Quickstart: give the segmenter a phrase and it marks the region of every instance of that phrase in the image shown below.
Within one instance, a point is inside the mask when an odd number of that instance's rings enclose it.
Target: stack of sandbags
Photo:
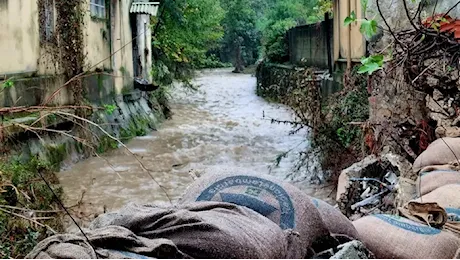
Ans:
[[[375,215],[362,218],[353,222],[359,234],[360,239],[370,251],[374,253],[377,258],[391,259],[391,258],[414,259],[450,259],[460,257],[460,239],[451,233],[427,226],[398,216],[384,215]]]
[[[325,202],[315,198],[311,198],[312,202],[317,208],[322,218],[323,222],[326,226],[329,232],[334,236],[345,236],[353,240],[358,238],[359,236],[357,231],[350,220],[337,209]]]
[[[204,201],[218,201],[230,203],[246,207],[258,213],[276,223],[281,229],[299,234],[299,239],[300,257],[304,257],[311,251],[323,250],[323,248],[315,248],[316,245],[326,246],[324,240],[330,237],[327,226],[323,221],[320,213],[311,199],[311,198],[294,186],[280,181],[269,176],[254,175],[246,174],[205,174],[194,182],[187,190],[179,202],[181,204]]]
[[[460,170],[460,138],[440,138],[432,143],[416,160],[413,167],[414,172],[419,170],[419,177],[417,181],[417,189],[419,192],[419,197],[413,202],[429,204],[434,203],[444,209],[444,214],[448,216],[445,224],[442,228],[446,229],[460,235]]]
[[[175,207],[140,206],[132,204],[116,212],[100,215],[90,226],[90,230],[85,231],[89,241],[79,234],[75,235],[68,234],[53,236],[39,243],[27,258],[132,258],[137,259],[147,257],[172,259],[177,258],[218,258],[222,259],[233,258],[243,259],[274,258],[301,258],[300,254],[292,253],[299,250],[290,244],[292,238],[277,225],[261,215],[249,209],[232,204],[220,202],[201,202]]]

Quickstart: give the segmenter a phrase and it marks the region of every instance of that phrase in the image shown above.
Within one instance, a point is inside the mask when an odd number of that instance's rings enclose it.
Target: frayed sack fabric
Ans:
[[[425,224],[432,227],[438,228],[442,228],[448,220],[448,216],[446,210],[440,206],[436,203],[422,203],[411,201],[403,207],[398,208],[400,215],[420,223]]]
[[[318,209],[322,218],[323,222],[326,226],[332,235],[344,235],[350,238],[354,239],[358,239],[358,233],[353,224],[350,220],[337,209],[325,202],[316,198],[312,198],[312,202]]]
[[[375,215],[362,218],[353,222],[359,234],[361,240],[369,250],[375,254],[376,258],[390,259],[394,258],[401,259],[451,259],[459,257],[460,249],[460,239],[453,234],[412,221],[403,217],[388,215]]]
[[[96,254],[81,235],[57,235],[40,242],[27,258],[95,258],[97,253],[97,258],[140,258],[144,257],[167,258],[292,258],[302,257],[294,251],[299,249],[298,242],[296,247],[290,246],[296,243],[296,236],[280,229],[276,224],[252,210],[232,204],[217,202],[202,202],[183,206],[164,208],[152,206],[139,206],[131,204],[116,212],[101,215],[91,223],[90,228],[86,233],[91,243],[96,248]]]
[[[417,186],[417,193],[419,193],[419,196],[422,196],[433,191],[438,188],[450,184],[460,184],[460,173],[455,166],[447,165],[441,166],[434,166],[426,167],[420,171],[419,177],[416,184]]]
[[[423,168],[429,166],[454,164],[459,165],[458,158],[460,158],[460,138],[454,138],[446,137],[438,139],[431,143],[425,151],[418,156],[413,165],[414,172],[419,172]]]
[[[189,186],[179,203],[188,203],[198,201],[221,201],[247,207],[270,219],[284,230],[292,230],[298,233],[302,242],[302,248],[304,255],[313,244],[324,237],[329,236],[329,232],[322,220],[320,213],[311,200],[311,198],[297,188],[290,184],[282,182],[269,176],[265,176],[245,174],[205,174]]]
[[[422,203],[436,203],[443,208],[444,208],[447,214],[447,222],[445,225],[446,229],[455,233],[460,236],[460,184],[450,184],[438,188],[414,201]]]

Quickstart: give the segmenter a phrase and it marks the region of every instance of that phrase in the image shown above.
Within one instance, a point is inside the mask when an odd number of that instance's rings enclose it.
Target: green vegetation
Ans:
[[[257,19],[255,10],[251,7],[251,1],[245,0],[222,0],[221,3],[222,7],[226,10],[226,15],[222,22],[223,26],[225,29],[225,34],[222,43],[222,48],[232,54],[235,68],[234,72],[243,72],[245,64],[254,63],[257,58],[257,52],[259,40],[259,35],[256,26]]]
[[[353,23],[358,22],[360,23],[360,32],[368,38],[373,37],[377,32],[378,23],[373,19],[366,19],[368,18],[361,19],[357,19],[355,11],[352,11],[350,15],[344,19],[344,26],[349,26]],[[368,57],[362,57],[361,60],[362,65],[361,65],[357,73],[366,73],[370,75],[375,72],[383,68],[384,59],[384,55],[376,54],[377,55],[372,55]],[[361,5],[363,9],[363,13],[366,13],[367,8],[368,4],[368,0],[361,0]],[[412,0],[413,3],[416,0]]]
[[[206,64],[212,63],[206,55],[209,50],[218,47],[219,42],[223,35],[223,29],[220,23],[224,17],[224,11],[216,0],[178,0],[174,1],[162,1],[164,10],[158,30],[154,36],[153,49],[154,66],[151,71],[154,80],[157,85],[170,85],[175,78],[186,83],[190,80],[194,69],[203,67]],[[151,25],[156,27],[158,22],[154,17]]]
[[[267,10],[266,14],[259,26],[263,35],[262,42],[264,55],[269,61],[274,62],[282,63],[288,60],[288,49],[286,35],[287,31],[295,26],[313,23],[319,21],[323,18],[318,16],[315,7],[317,5],[317,1],[305,0],[284,0],[282,1],[275,1],[275,4]]]
[[[63,193],[58,185],[58,181],[53,172],[56,168],[56,163],[63,158],[59,147],[56,149],[49,149],[50,155],[57,156],[50,162],[44,162],[36,157],[23,161],[16,159],[0,162],[0,258],[22,258],[41,240],[54,233],[50,229],[58,232],[63,230],[60,221],[60,216],[57,214],[58,206],[55,201],[53,193],[49,189],[37,173],[40,172],[43,176],[51,185],[55,193],[59,196]],[[36,219],[39,225],[29,219]]]
[[[343,90],[328,97],[321,105],[322,116],[323,120],[317,131],[312,137],[312,146],[321,151],[321,164],[323,169],[332,171],[332,178],[335,180],[341,170],[349,166],[354,162],[358,161],[366,152],[363,147],[365,142],[364,138],[365,134],[362,129],[362,122],[366,122],[369,117],[369,105],[367,87],[367,77],[358,73],[358,69],[356,66],[349,77],[354,79]]]
[[[113,113],[117,108],[117,106],[113,104],[104,104],[103,106],[107,114],[112,115]]]
[[[154,37],[153,48],[154,66],[151,73],[157,85],[170,85],[175,78],[183,82],[189,82],[193,69],[206,68],[225,67],[232,63],[235,67],[235,72],[242,72],[245,66],[251,65],[261,58],[266,58],[273,62],[284,62],[287,58],[287,45],[285,37],[288,30],[296,26],[317,22],[323,18],[324,10],[330,11],[331,5],[330,1],[322,0],[222,0],[218,1],[210,0],[178,0],[174,1],[164,1],[162,6],[164,10],[157,33]],[[153,28],[157,26],[158,22],[155,17],[152,21]]]
[[[6,89],[14,87],[14,81],[10,78],[6,80],[2,83],[1,87],[2,89]]]

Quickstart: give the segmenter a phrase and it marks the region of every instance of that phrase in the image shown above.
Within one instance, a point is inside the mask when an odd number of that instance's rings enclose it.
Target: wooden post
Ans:
[[[352,24],[348,25],[348,45],[347,62],[347,70],[349,71],[351,68],[351,56],[352,52],[351,48],[352,44],[351,37],[351,25]],[[347,15],[350,16],[351,14],[351,1],[349,0],[347,2]]]
[[[332,52],[331,39],[332,37],[330,29],[331,25],[331,20],[329,16],[329,12],[326,12],[325,14],[326,40],[327,48],[327,52],[328,66],[329,72],[331,75],[333,71],[332,58]]]

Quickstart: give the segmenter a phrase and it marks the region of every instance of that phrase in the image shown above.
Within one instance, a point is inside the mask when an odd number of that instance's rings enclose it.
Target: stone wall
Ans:
[[[56,118],[54,123],[50,123],[48,127],[54,129],[69,130],[72,135],[80,137],[83,133],[85,139],[90,140],[96,150],[92,151],[81,143],[70,137],[58,134],[41,132],[39,138],[35,135],[18,129],[5,136],[4,142],[1,148],[6,151],[11,151],[24,160],[26,160],[32,156],[37,156],[43,161],[59,164],[62,162],[66,165],[72,164],[90,156],[95,152],[100,153],[119,147],[119,143],[106,135],[97,127],[90,124],[87,125],[87,131],[82,132],[73,127],[76,125],[68,120],[58,120]],[[105,96],[102,100],[113,107],[109,110],[102,110],[96,111],[90,116],[89,120],[98,124],[108,133],[124,142],[134,137],[145,135],[157,129],[165,118],[162,108],[162,104],[158,102],[153,93],[143,92],[137,90],[117,96]],[[38,119],[34,115],[12,120],[22,120],[23,123],[32,122]],[[97,106],[96,102],[92,102]],[[100,104],[104,102],[97,102]]]
[[[256,71],[257,83],[257,95],[276,102],[281,102],[292,90],[296,88],[296,81],[298,77],[296,73],[307,68],[291,66],[293,65],[286,65],[266,63],[260,63]],[[315,74],[317,76],[316,80],[320,88],[321,96],[325,97],[333,93],[338,91],[342,88],[340,74],[334,75],[332,79],[327,76],[324,76],[325,71],[316,71]]]

